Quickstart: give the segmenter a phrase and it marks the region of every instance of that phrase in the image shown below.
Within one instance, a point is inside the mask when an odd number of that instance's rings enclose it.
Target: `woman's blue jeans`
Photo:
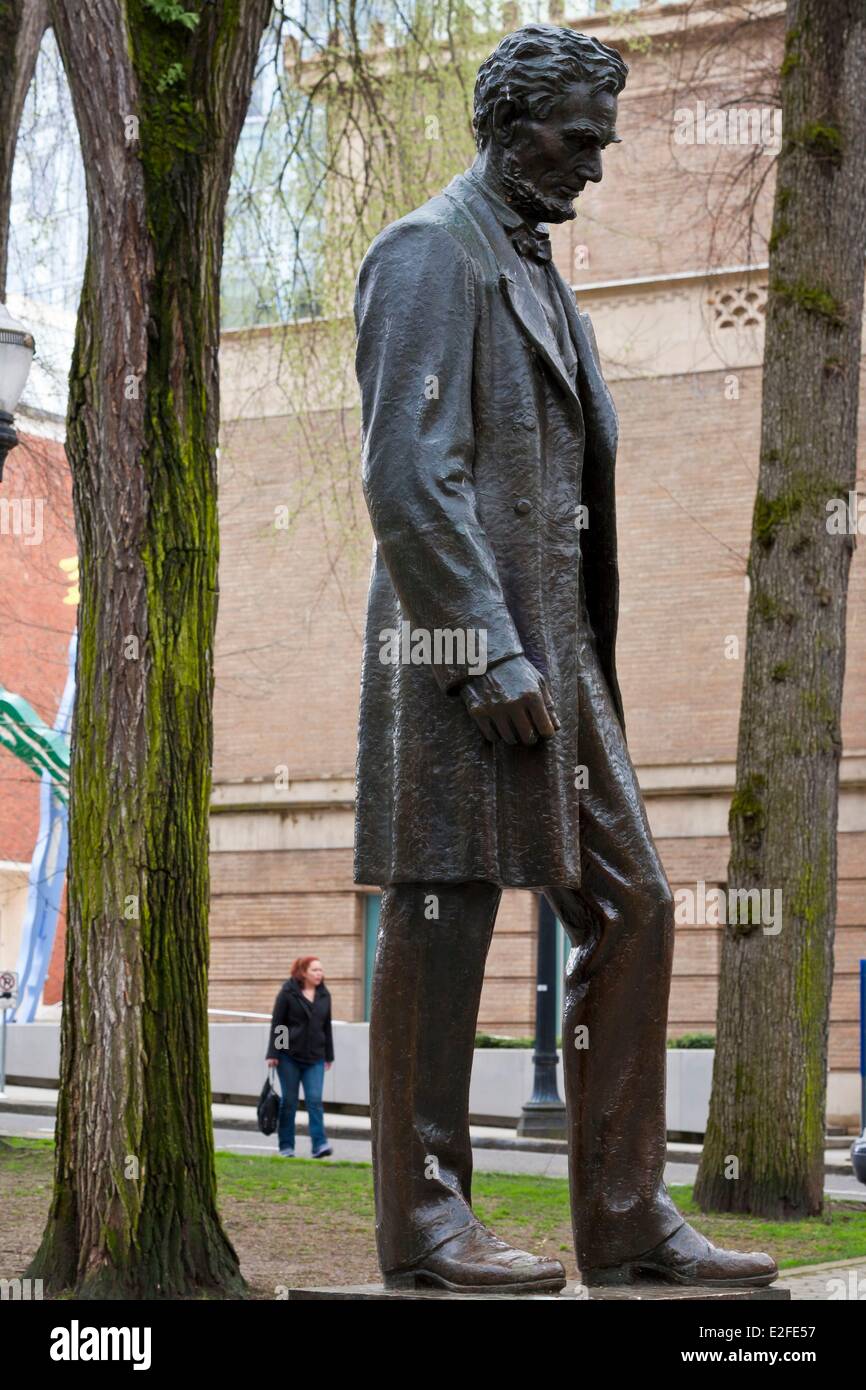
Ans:
[[[309,1127],[313,1154],[327,1145],[322,1100],[325,1068],[323,1060],[309,1063],[298,1062],[290,1057],[282,1057],[277,1061],[281,1093],[278,1128],[279,1150],[295,1149],[295,1121],[300,1087],[303,1083],[304,1096],[309,1116]]]

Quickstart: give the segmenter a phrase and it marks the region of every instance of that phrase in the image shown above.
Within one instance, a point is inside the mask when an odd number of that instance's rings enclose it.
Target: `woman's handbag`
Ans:
[[[270,1071],[262,1088],[257,1107],[258,1129],[265,1135],[271,1135],[277,1130],[280,1105],[280,1096],[272,1084]]]

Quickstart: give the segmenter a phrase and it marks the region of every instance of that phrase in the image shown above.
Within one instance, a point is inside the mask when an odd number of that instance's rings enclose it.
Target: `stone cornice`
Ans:
[[[293,813],[345,809],[354,806],[354,778],[345,775],[331,778],[305,778],[292,781],[284,788],[275,787],[272,779],[249,779],[213,783],[211,814],[266,811]],[[733,794],[735,782],[735,763],[706,760],[680,764],[654,764],[636,765],[642,792],[648,798],[680,796],[708,796]],[[840,784],[845,791],[866,790],[866,749],[844,753],[840,768]]]

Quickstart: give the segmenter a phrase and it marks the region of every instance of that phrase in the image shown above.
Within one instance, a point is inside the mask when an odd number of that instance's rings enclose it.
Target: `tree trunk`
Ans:
[[[72,1287],[79,1296],[139,1298],[243,1292],[243,1279],[216,1209],[207,1028],[208,858],[213,659],[217,587],[216,447],[218,430],[219,287],[224,210],[234,153],[248,101],[257,52],[270,11],[268,0],[197,0],[186,21],[165,0],[89,0],[85,21],[76,0],[54,0],[54,25],[72,93],[87,178],[89,245],[71,376],[67,430],[80,558],[79,642],[71,778],[69,899],[55,1189],[43,1242],[30,1269],[52,1291]]]
[[[48,0],[8,0],[0,6],[0,152],[0,302],[5,300],[8,269],[8,246],[12,172],[20,120],[44,33],[48,25]]]
[[[764,367],[761,455],[750,552],[750,594],[735,796],[730,809],[731,854],[728,889],[782,891],[782,926],[778,935],[744,919],[725,927],[722,945],[717,1044],[709,1124],[695,1194],[701,1208],[793,1218],[818,1213],[822,1206],[827,1045],[836,899],[838,789],[847,589],[854,535],[836,533],[827,506],[855,489],[858,397],[866,231],[866,9],[861,0],[788,0],[782,81],[783,137],[775,195]]]

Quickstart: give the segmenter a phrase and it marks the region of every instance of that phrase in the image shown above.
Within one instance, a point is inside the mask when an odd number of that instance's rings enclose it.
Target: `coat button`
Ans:
[[[532,510],[532,505],[531,501],[525,498],[520,498],[514,505],[514,510],[517,515],[522,516],[528,515]]]

